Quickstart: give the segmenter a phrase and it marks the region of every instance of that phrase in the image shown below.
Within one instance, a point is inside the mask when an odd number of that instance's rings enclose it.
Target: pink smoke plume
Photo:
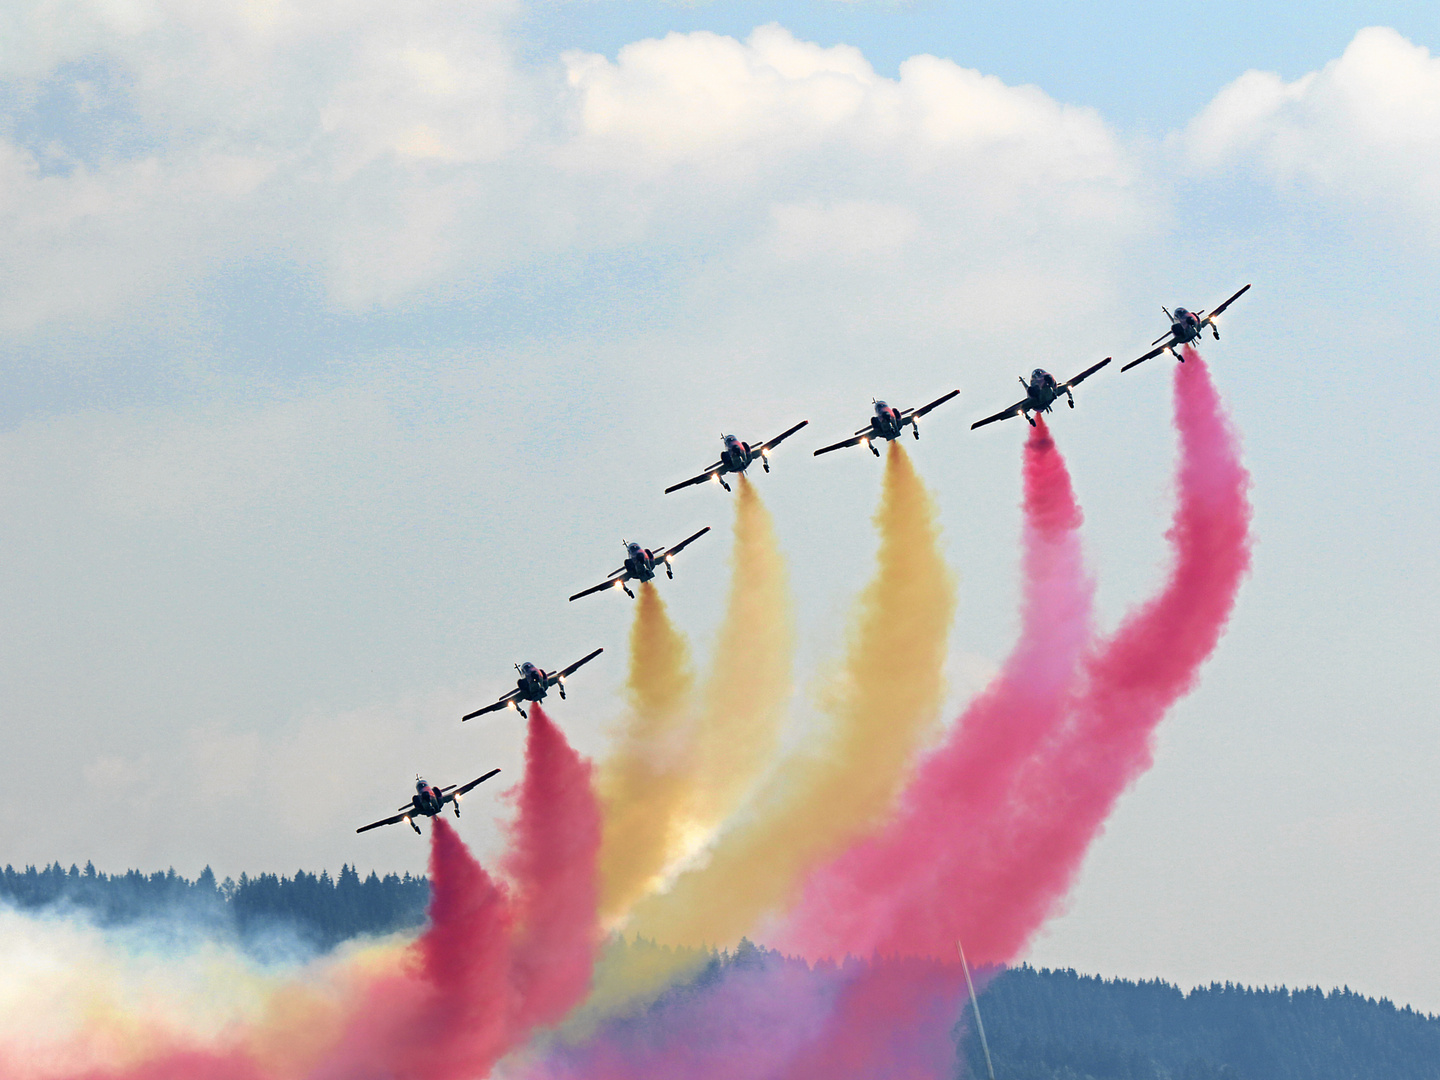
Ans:
[[[1015,956],[1059,905],[1078,871],[1085,853],[1123,791],[1151,764],[1153,731],[1170,707],[1196,684],[1199,668],[1216,646],[1233,610],[1239,587],[1251,564],[1249,476],[1240,459],[1239,441],[1202,358],[1193,348],[1184,348],[1185,363],[1174,367],[1173,408],[1180,441],[1177,507],[1168,536],[1174,560],[1167,582],[1158,595],[1127,617],[1115,633],[1088,656],[1071,724],[1045,757],[1032,763],[1004,820],[994,823],[994,843],[1006,856],[986,879],[971,886],[963,905],[967,950],[973,938],[978,961],[998,964]]]
[[[591,769],[537,705],[529,713],[525,775],[517,791],[518,814],[506,863],[510,887],[495,881],[473,857],[448,821],[435,817],[431,833],[429,926],[407,950],[399,969],[367,979],[351,997],[332,1045],[317,1055],[312,1047],[268,1047],[263,1065],[248,1049],[248,1031],[231,1032],[228,1049],[166,1047],[131,1067],[60,1074],[34,1068],[27,1075],[87,1080],[282,1080],[466,1080],[487,1075],[497,1061],[541,1026],[557,1021],[586,995],[600,938],[597,911],[597,873],[601,813],[591,785]]]
[[[518,797],[519,812],[511,851],[504,865],[514,886],[520,921],[512,948],[512,982],[518,996],[514,1024],[524,1030],[557,1022],[587,994],[601,938],[598,920],[598,860],[602,829],[601,814],[592,783],[592,765],[579,757],[537,703],[530,711],[525,780]]]
[[[1084,573],[1079,535],[1082,519],[1066,466],[1042,418],[1037,420],[1024,449],[1023,602],[1021,635],[998,677],[965,711],[942,745],[922,763],[888,826],[811,875],[782,939],[806,955],[868,954],[875,951],[951,956],[964,895],[978,877],[993,876],[999,869],[984,866],[1006,855],[990,846],[985,823],[1004,815],[1018,774],[1063,724],[1079,662],[1089,637],[1092,585]]]
[[[1090,590],[1080,566],[1078,516],[1059,454],[1038,426],[1026,448],[1025,613],[1021,639],[995,684],[968,710],[947,742],[921,766],[892,824],[811,876],[784,940],[813,956],[850,951],[945,956],[961,936],[979,963],[1004,963],[1019,953],[1064,897],[1089,846],[1124,789],[1150,765],[1152,732],[1172,704],[1193,687],[1200,666],[1219,640],[1250,562],[1248,476],[1240,461],[1239,446],[1202,358],[1186,349],[1186,364],[1175,367],[1174,410],[1181,445],[1177,507],[1169,536],[1174,562],[1162,592],[1129,616],[1112,638],[1086,653]]]
[[[956,1045],[953,1032],[965,998],[959,965],[915,959],[811,964],[742,942],[733,959],[715,960],[689,982],[676,985],[642,1011],[608,1021],[579,1045],[554,1045],[522,1075],[528,1080],[826,1080],[936,1080],[955,1075]]]

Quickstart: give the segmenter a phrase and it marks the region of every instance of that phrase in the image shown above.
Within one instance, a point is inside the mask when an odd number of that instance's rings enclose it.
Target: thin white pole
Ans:
[[[972,979],[962,944],[957,939],[957,947],[962,962],[962,966],[977,1025],[977,1030],[979,1035],[987,1066],[989,1080],[996,1080],[984,1028]]]

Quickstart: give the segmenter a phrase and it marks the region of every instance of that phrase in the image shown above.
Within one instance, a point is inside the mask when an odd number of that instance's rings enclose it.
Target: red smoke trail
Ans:
[[[438,1080],[466,1080],[486,1076],[497,1061],[542,1025],[557,1021],[586,995],[600,935],[597,914],[597,869],[601,814],[590,783],[591,767],[568,744],[540,707],[529,712],[525,775],[516,794],[518,813],[506,866],[512,888],[497,883],[474,858],[445,818],[433,818],[429,867],[431,890],[428,927],[406,951],[398,972],[371,978],[357,988],[339,1020],[338,1039],[318,1056],[297,1045],[276,1048],[270,1041],[262,1064],[247,1046],[258,1032],[234,1031],[221,1050],[169,1046],[135,1066],[66,1073],[35,1067],[24,1075],[87,1080]],[[21,1075],[0,1061],[0,1076]]]
[[[1174,414],[1180,438],[1177,509],[1168,536],[1175,559],[1163,591],[1128,617],[1114,635],[1087,659],[1083,693],[1076,705],[1073,724],[1044,760],[1036,762],[993,842],[1009,850],[998,874],[972,885],[964,902],[967,937],[980,963],[1004,962],[1016,955],[1059,903],[1077,874],[1085,852],[1125,788],[1151,764],[1153,731],[1168,709],[1196,684],[1199,668],[1219,641],[1250,563],[1248,474],[1241,463],[1238,440],[1201,356],[1187,346],[1184,364],[1174,367]]]
[[[412,949],[415,965],[408,978],[419,990],[390,979],[372,988],[369,1007],[356,1016],[337,1058],[315,1074],[315,1080],[351,1080],[370,1076],[442,1080],[465,1080],[486,1075],[499,1058],[522,1042],[537,1026],[557,1021],[586,995],[599,941],[597,871],[601,815],[590,781],[591,767],[573,749],[538,704],[529,710],[525,774],[516,794],[518,813],[505,866],[514,889],[509,897],[485,873],[443,818],[435,818],[431,859],[431,925]]]
[[[601,815],[591,782],[592,766],[575,752],[538,704],[531,708],[527,736],[525,781],[519,793],[519,815],[513,838],[514,844],[505,866],[515,885],[520,924],[513,948],[513,980],[518,996],[515,1024],[521,1029],[558,1022],[588,991],[601,936],[598,920],[598,859],[601,837]]]
[[[786,944],[808,955],[868,954],[875,950],[951,957],[957,929],[972,937],[974,930],[956,924],[965,915],[964,894],[989,861],[1006,859],[1006,851],[990,848],[984,823],[1004,815],[1018,774],[1063,724],[1077,668],[1089,636],[1092,587],[1084,572],[1078,531],[1082,521],[1067,469],[1042,418],[1038,420],[1024,448],[1023,605],[1021,636],[998,677],[964,713],[941,746],[924,761],[903,796],[898,813],[880,833],[860,843],[808,879],[802,900],[787,922]]]
[[[341,1040],[311,1074],[314,1080],[359,1080],[371,1077],[428,1077],[437,1080],[461,1080],[484,1073],[512,1044],[510,1021],[513,1004],[508,972],[512,914],[505,892],[476,861],[445,818],[433,818],[429,873],[432,890],[428,928],[408,950],[403,973],[377,980],[366,988],[363,1003],[349,1016]]]

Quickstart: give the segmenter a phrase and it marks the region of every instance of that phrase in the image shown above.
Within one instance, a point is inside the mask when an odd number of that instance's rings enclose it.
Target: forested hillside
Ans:
[[[293,933],[310,946],[323,949],[360,934],[381,934],[422,924],[429,891],[424,877],[371,874],[364,880],[347,864],[336,878],[299,871],[292,877],[267,874],[217,882],[208,866],[193,882],[171,870],[148,875],[134,870],[110,876],[92,866],[64,868],[57,863],[39,870],[32,866],[18,872],[8,864],[0,874],[0,901],[25,911],[65,906],[81,910],[102,926],[124,925],[142,920],[183,917],[248,942],[275,933]]]
[[[1440,1080],[1440,1019],[1344,990],[1252,989],[1226,983],[1184,991],[1165,982],[1113,980],[1023,966],[997,975],[982,992],[981,1007],[998,1080],[1375,1080]],[[985,1076],[979,1041],[966,1036],[966,1050],[973,1076]]]

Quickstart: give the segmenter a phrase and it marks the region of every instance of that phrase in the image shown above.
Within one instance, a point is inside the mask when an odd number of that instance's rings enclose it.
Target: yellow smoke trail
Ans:
[[[735,528],[731,559],[732,576],[726,614],[718,636],[695,736],[696,760],[687,827],[688,835],[704,841],[750,791],[762,770],[772,762],[791,689],[794,631],[786,571],[771,516],[743,472],[738,479]]]
[[[703,866],[681,875],[668,891],[645,898],[634,910],[631,925],[639,934],[673,945],[731,945],[766,915],[786,905],[803,871],[877,823],[892,804],[922,738],[937,715],[943,696],[942,668],[956,603],[954,577],[942,558],[936,508],[903,448],[892,442],[888,451],[881,505],[874,518],[880,537],[876,574],[859,597],[839,682],[824,705],[832,726],[775,772],[748,814],[719,837]]]
[[[653,583],[642,584],[630,640],[630,707],[616,747],[601,770],[600,789],[606,812],[601,859],[601,917],[611,924],[621,919],[632,904],[661,881],[667,869],[705,842],[747,793],[774,755],[790,687],[795,638],[784,564],[772,519],[750,481],[741,474],[736,502],[729,599],[698,716],[691,715],[692,672],[684,637],[673,627]]]
[[[608,922],[617,919],[662,874],[675,852],[681,811],[690,794],[689,765],[693,756],[689,725],[694,677],[686,641],[670,620],[653,581],[639,587],[636,613],[630,636],[629,706],[613,750],[599,770],[598,791],[605,811],[600,859],[601,919]]]
[[[749,793],[773,758],[792,685],[794,630],[787,575],[770,514],[743,473],[738,482],[729,599],[705,685],[703,706],[693,724],[685,724],[672,708],[665,716],[678,725],[666,732],[664,719],[639,732],[637,707],[621,748],[606,765],[630,776],[629,793],[634,807],[617,797],[607,803],[606,842],[611,842],[611,819],[643,815],[643,820],[625,827],[629,836],[643,839],[642,858],[626,860],[626,891],[617,890],[602,911],[612,922],[675,862],[694,852]],[[709,959],[709,952],[644,946],[612,945],[597,968],[591,1000],[569,1025],[572,1034],[584,1031],[618,1005],[647,995]],[[658,634],[637,635],[642,619],[637,615],[637,633],[632,635],[632,700],[635,696],[637,664],[646,667],[638,648],[653,648]],[[659,760],[669,771],[633,762],[648,751],[645,738],[671,740]],[[616,826],[613,843],[624,843]]]

